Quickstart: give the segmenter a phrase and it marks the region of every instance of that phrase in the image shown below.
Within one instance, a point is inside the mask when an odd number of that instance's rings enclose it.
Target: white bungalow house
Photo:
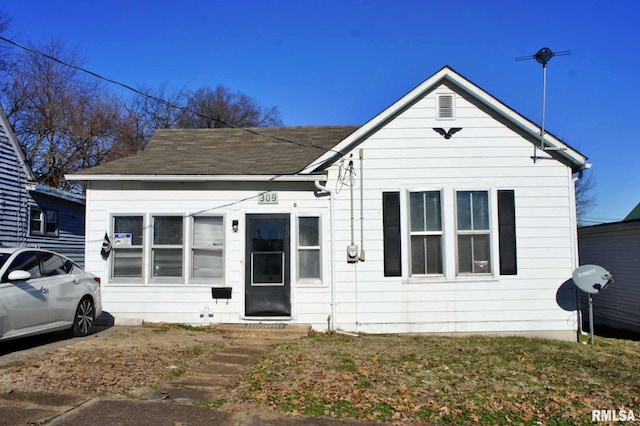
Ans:
[[[86,269],[102,277],[104,308],[117,318],[189,323],[234,323],[279,322],[310,325],[320,331],[331,329],[375,333],[437,332],[538,335],[574,341],[577,327],[577,312],[561,309],[556,298],[559,287],[570,278],[577,261],[574,174],[587,167],[586,157],[550,134],[544,134],[544,150],[540,149],[540,128],[450,68],[444,67],[361,127],[292,127],[286,128],[157,130],[144,152],[67,176],[69,180],[86,182]],[[108,257],[100,256],[105,233],[113,247]]]

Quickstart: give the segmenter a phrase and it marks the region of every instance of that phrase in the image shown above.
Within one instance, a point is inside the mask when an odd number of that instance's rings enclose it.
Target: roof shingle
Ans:
[[[145,150],[134,155],[76,172],[77,175],[218,175],[226,176],[237,175],[285,175],[296,174],[333,147],[358,128],[358,126],[303,126],[297,127],[237,129],[233,128],[197,129],[157,129]]]

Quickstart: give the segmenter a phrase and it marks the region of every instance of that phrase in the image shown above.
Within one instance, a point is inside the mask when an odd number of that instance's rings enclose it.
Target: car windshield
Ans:
[[[0,268],[2,268],[7,260],[10,256],[10,254],[4,253],[0,253]]]

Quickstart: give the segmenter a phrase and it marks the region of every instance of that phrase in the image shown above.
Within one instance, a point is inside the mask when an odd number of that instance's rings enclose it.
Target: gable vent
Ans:
[[[437,97],[437,119],[451,119],[455,118],[454,111],[455,107],[454,102],[454,94],[438,94]]]

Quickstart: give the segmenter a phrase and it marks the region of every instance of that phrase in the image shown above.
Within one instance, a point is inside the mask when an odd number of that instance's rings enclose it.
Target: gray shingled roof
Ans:
[[[157,129],[145,150],[132,156],[120,159],[74,173],[76,175],[268,175],[295,174],[307,166],[358,128],[357,126],[305,126],[303,127],[259,128],[248,129],[256,134],[240,129],[226,128],[204,129]],[[274,138],[280,138],[300,144],[282,141]]]

